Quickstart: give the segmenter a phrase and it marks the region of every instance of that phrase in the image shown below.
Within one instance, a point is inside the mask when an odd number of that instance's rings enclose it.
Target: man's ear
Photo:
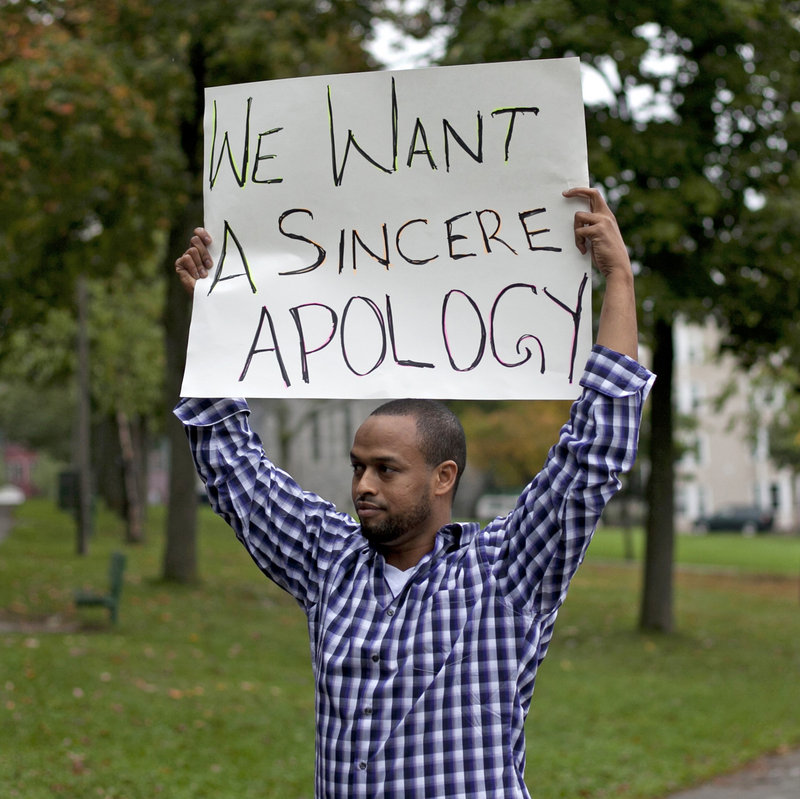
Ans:
[[[450,459],[439,464],[435,470],[435,475],[436,481],[434,487],[434,494],[438,496],[443,496],[453,492],[458,473],[458,468],[456,463]]]

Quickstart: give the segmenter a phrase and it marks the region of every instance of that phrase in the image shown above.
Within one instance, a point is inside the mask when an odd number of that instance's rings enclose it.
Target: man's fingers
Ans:
[[[590,204],[590,210],[593,212],[601,212],[609,209],[602,194],[598,189],[587,187],[576,187],[562,192],[562,196],[567,198],[582,197],[589,200]]]
[[[211,260],[204,246],[197,244],[193,239],[192,243],[193,245],[188,251],[196,268],[196,276],[200,278],[206,277]]]
[[[584,223],[578,224],[576,219],[576,223],[574,229],[576,244],[581,254],[586,254],[596,232],[596,226]]]
[[[207,247],[211,242],[210,236],[202,229],[197,229],[190,240],[190,244],[196,253],[200,263],[208,270],[213,266],[213,261],[210,255]]]
[[[578,211],[574,216],[574,231],[576,244],[579,250],[582,254],[586,254],[595,237],[602,234],[602,225],[605,220],[604,216],[594,212]]]
[[[207,249],[212,240],[210,235],[202,226],[194,229],[193,235],[190,240],[190,245],[187,249],[175,262],[175,270],[182,284],[189,294],[193,294],[196,281],[207,277],[210,270],[213,266],[213,261]]]
[[[186,253],[175,261],[175,270],[182,285],[189,294],[193,295],[195,284],[197,279],[196,274],[196,267],[192,258]]]
[[[206,245],[210,244],[212,240],[210,235],[206,229],[202,227],[198,227],[194,229],[193,234],[201,238]]]
[[[177,259],[175,264],[176,270],[179,274],[186,274],[190,276],[194,279],[200,279],[206,277],[208,273],[203,261],[203,257],[195,247],[190,247],[184,254]]]
[[[176,267],[188,271],[196,280],[206,277],[213,266],[213,260],[208,250],[208,246],[211,242],[211,235],[203,228],[197,227],[190,240],[190,245],[182,256],[176,262]]]

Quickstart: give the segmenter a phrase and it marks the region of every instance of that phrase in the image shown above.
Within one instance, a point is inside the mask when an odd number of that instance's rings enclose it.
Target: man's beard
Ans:
[[[425,497],[415,506],[405,513],[388,515],[381,520],[373,523],[361,521],[362,534],[375,547],[389,545],[401,538],[409,531],[419,527],[431,516],[431,506],[430,499]]]

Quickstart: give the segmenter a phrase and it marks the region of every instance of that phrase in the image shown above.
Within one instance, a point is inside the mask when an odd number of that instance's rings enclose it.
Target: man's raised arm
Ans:
[[[576,245],[583,255],[590,250],[594,264],[605,278],[605,288],[596,343],[638,360],[638,333],[633,275],[629,255],[614,215],[598,190],[591,188],[574,188],[562,193],[566,198],[581,197],[589,200],[590,211],[576,211],[574,225]]]

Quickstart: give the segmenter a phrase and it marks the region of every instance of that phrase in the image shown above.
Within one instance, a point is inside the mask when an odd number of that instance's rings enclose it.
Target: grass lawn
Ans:
[[[15,529],[0,546],[0,778],[3,798],[44,799],[61,796],[190,799],[296,799],[313,796],[313,692],[304,617],[295,603],[263,578],[224,525],[203,508],[199,543],[202,583],[186,588],[160,583],[161,516],[153,511],[148,544],[126,548],[128,564],[119,625],[112,629],[99,609],[74,610],[72,592],[82,586],[104,587],[109,553],[119,546],[121,523],[100,511],[89,557],[74,555],[74,523],[50,504],[36,501],[19,508]],[[679,541],[680,568],[676,581],[677,634],[647,637],[636,632],[640,566],[624,562],[621,533],[602,529],[574,583],[539,678],[529,721],[527,782],[535,799],[590,797],[661,797],[680,787],[735,767],[763,752],[800,745],[800,538],[724,536],[688,537]]]

